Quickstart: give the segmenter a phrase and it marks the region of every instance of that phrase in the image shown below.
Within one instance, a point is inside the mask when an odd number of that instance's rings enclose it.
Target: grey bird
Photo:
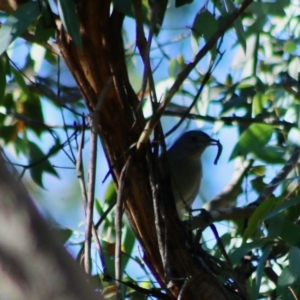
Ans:
[[[200,158],[205,149],[209,146],[214,145],[218,145],[218,153],[214,163],[216,163],[222,151],[222,147],[219,141],[211,138],[210,136],[203,132],[198,130],[194,130],[186,132],[179,137],[167,152],[167,158],[168,160],[171,178],[171,183],[176,205],[177,211],[180,219],[182,219],[186,210],[192,205],[199,191],[202,177],[202,167]]]

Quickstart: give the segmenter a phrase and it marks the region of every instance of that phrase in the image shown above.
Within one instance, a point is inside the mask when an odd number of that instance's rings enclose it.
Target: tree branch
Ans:
[[[188,225],[192,230],[200,228],[202,229],[207,226],[216,221],[229,220],[242,219],[249,218],[255,210],[257,206],[270,197],[273,192],[283,181],[297,164],[299,160],[300,156],[300,148],[296,147],[293,152],[291,157],[281,170],[263,190],[260,194],[256,201],[245,207],[240,208],[236,207],[213,210],[209,212],[211,218],[209,222],[201,214],[193,218],[191,222],[189,221]]]
[[[199,62],[208,52],[216,43],[219,38],[227,31],[234,22],[254,0],[245,0],[228,18],[226,22],[222,25],[209,40],[197,54],[194,58],[193,62],[187,64],[185,68],[179,73],[174,83],[159,106],[156,112],[155,112],[147,123],[140,137],[137,145],[137,149],[147,142],[154,128],[159,121],[169,103],[184,81],[190,73],[196,66]]]

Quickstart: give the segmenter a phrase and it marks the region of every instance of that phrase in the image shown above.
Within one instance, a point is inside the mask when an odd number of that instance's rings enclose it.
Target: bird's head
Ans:
[[[199,130],[193,130],[184,133],[177,139],[169,151],[171,152],[175,151],[179,154],[184,156],[188,155],[192,158],[199,158],[204,151],[208,146],[214,145],[218,145],[218,153],[215,160],[215,164],[216,164],[221,154],[222,149],[222,145],[220,144],[219,140],[212,139],[209,135]]]

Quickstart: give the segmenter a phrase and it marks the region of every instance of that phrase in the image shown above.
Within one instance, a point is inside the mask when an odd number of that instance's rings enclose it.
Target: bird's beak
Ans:
[[[218,152],[216,157],[214,161],[215,166],[216,165],[220,157],[222,152],[222,147],[223,149],[222,145],[219,140],[211,139],[210,144],[211,145],[217,145],[218,147]]]

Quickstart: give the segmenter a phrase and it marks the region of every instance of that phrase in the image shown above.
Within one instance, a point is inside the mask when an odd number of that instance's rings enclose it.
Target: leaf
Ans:
[[[121,12],[121,13],[134,19],[135,19],[135,13],[132,7],[132,1],[130,0],[113,0],[113,4],[114,8]],[[142,1],[142,13],[143,17],[142,19],[144,24],[150,26],[151,22],[150,17],[150,10],[149,1]]]
[[[2,140],[3,138],[4,143],[7,144],[11,142],[13,142],[17,139],[18,133],[18,125],[17,123],[13,125],[4,126],[0,126],[0,136]]]
[[[30,97],[30,94],[29,89],[26,82],[25,81],[23,76],[21,72],[18,70],[14,68],[12,68],[12,72],[16,81],[19,85],[21,89],[24,93]]]
[[[294,278],[300,279],[300,271],[299,267],[300,257],[300,250],[298,247],[292,246],[289,251],[288,257],[289,261],[290,271]]]
[[[286,154],[286,150],[277,146],[267,145],[260,150],[262,151],[256,151],[255,153],[255,157],[266,162],[266,163],[275,164],[281,164],[285,163],[284,155]]]
[[[245,54],[247,50],[246,48],[247,46],[246,42],[245,35],[242,22],[240,17],[238,17],[233,24],[235,30],[237,35],[238,40],[242,47],[244,51]],[[235,7],[232,2],[231,0],[223,0],[224,5],[228,14],[231,14],[234,10],[235,12]]]
[[[284,45],[284,52],[292,54],[291,53],[295,52],[297,48],[297,44],[293,41],[287,41]]]
[[[4,65],[3,59],[0,59],[0,103],[2,103],[5,94],[6,84],[6,73]]]
[[[259,165],[252,167],[251,172],[252,173],[253,173],[258,176],[263,176],[265,175],[266,167],[265,165]]]
[[[273,126],[264,124],[252,124],[248,129],[244,131],[234,149],[230,157],[230,161],[231,160],[238,156],[245,156],[249,153],[256,153],[256,154],[262,151],[263,146],[265,146],[269,141],[272,135],[274,128]]]
[[[132,251],[134,247],[135,243],[136,240],[132,230],[129,225],[125,223],[122,229],[123,235],[122,234],[123,242],[123,250],[121,251],[124,251],[126,255],[124,255],[123,261],[124,265],[124,269],[125,268],[132,254]]]
[[[299,231],[300,231],[300,227],[292,222],[288,220],[285,220],[283,227],[281,231],[280,236],[285,242],[291,245],[293,245],[297,244],[300,240]]]
[[[156,16],[155,18],[155,22],[154,26],[155,26],[154,30],[154,34],[157,36],[163,23],[164,18],[168,3],[168,0],[159,0],[161,1],[156,1],[156,3],[154,6]],[[151,1],[148,2],[151,4]]]
[[[251,179],[251,184],[254,191],[257,191],[255,192],[259,193],[264,189],[266,185],[263,181],[263,177],[259,176],[260,177],[257,177],[252,180]]]
[[[181,67],[177,59],[171,59],[169,62],[169,76],[175,78],[176,78],[181,71]]]
[[[44,15],[41,15],[38,20],[35,31],[35,42],[40,44],[45,43],[49,40],[50,37],[54,37],[55,35],[55,27],[51,26],[51,22],[50,24],[47,24],[45,20]]]
[[[268,229],[268,237],[269,239],[273,239],[277,238],[280,234],[282,230],[285,221],[285,217],[284,214],[280,213],[282,214],[278,214],[271,218],[268,218],[268,220],[264,219],[265,221],[266,228]]]
[[[207,10],[203,11],[199,11],[196,16],[193,23],[192,30],[193,28],[192,34],[197,40],[201,37],[203,36],[206,41],[208,41],[218,29],[218,23],[214,16]]]
[[[26,123],[26,128],[30,128],[36,135],[40,137],[42,133],[43,133],[45,129],[44,127],[39,124],[44,124],[44,119],[41,102],[39,97],[32,93],[28,93],[30,94],[29,96],[24,94],[23,95],[18,101],[19,107],[22,107],[22,111],[18,113],[20,113],[24,116],[28,118],[29,120],[33,120],[37,123]]]
[[[2,55],[7,49],[11,42],[23,33],[28,27],[40,14],[40,6],[39,1],[34,1],[36,2],[31,1],[24,4],[19,7],[16,11],[9,15],[7,19],[0,29],[0,55]]]
[[[81,49],[82,49],[82,44],[80,31],[80,27],[78,17],[76,13],[75,6],[75,2],[72,0],[58,0],[57,2],[58,12],[61,19],[63,25],[66,31],[70,36],[73,40],[76,45]]]
[[[187,4],[189,4],[193,2],[193,0],[175,0],[175,7],[177,8]]]
[[[102,206],[100,202],[101,202],[100,200],[96,198],[95,201],[95,206],[96,210],[100,216],[104,213],[103,212]]]
[[[54,16],[52,13],[49,3],[46,2],[42,7],[41,15],[38,19],[38,20],[35,31],[35,41],[38,43],[46,43],[50,37],[55,37],[56,25],[54,20]]]
[[[274,207],[277,203],[278,199],[273,197],[271,197],[260,204],[251,216],[248,221],[248,225],[244,233],[243,237],[243,241],[245,241],[250,237],[251,237],[256,230],[260,222],[262,222],[267,215]]]
[[[286,15],[284,8],[289,2],[284,0],[282,1],[276,1],[276,3],[268,2],[260,3],[262,11],[267,15],[272,15],[276,16],[285,17]]]
[[[229,257],[233,265],[239,264],[241,259],[250,251],[254,249],[258,249],[262,247],[266,244],[266,240],[260,239],[260,240],[248,243],[246,243],[242,245],[238,248],[233,251],[233,252],[229,254]]]
[[[64,228],[57,228],[59,229],[55,229],[55,233],[62,244],[66,243],[71,236],[72,236],[73,232],[72,230]]]
[[[241,97],[237,95],[233,95],[232,97],[223,104],[223,108],[221,114],[223,114],[227,113],[231,110],[234,111],[238,108],[246,105],[247,103],[247,98],[245,97]]]
[[[104,198],[105,198],[105,203],[111,204],[112,203],[115,201],[116,201],[117,195],[115,187],[113,182],[111,181],[108,186],[106,190]]]
[[[267,245],[266,248],[263,249],[263,252],[259,260],[257,267],[255,285],[254,292],[251,296],[252,299],[257,299],[260,297],[258,297],[261,284],[262,277],[263,275],[266,262],[267,259],[270,253],[272,246],[273,245]]]
[[[46,156],[36,144],[30,141],[28,143],[29,154],[29,158],[30,172],[32,178],[40,187],[44,188],[44,186],[42,180],[42,176],[44,172],[46,172],[53,175],[57,177],[59,177],[58,173],[57,172],[50,163],[48,159]]]
[[[265,95],[261,93],[257,93],[253,98],[252,107],[252,116],[253,118],[257,116],[257,115],[261,113],[264,108],[264,106],[268,101],[269,99]]]
[[[268,219],[273,217],[278,214],[287,209],[290,208],[290,207],[300,203],[300,197],[295,197],[278,205],[266,216],[265,220],[269,220]]]
[[[278,279],[277,283],[279,287],[284,287],[289,286],[295,283],[297,279],[292,273],[290,269],[290,266],[286,266],[288,267],[284,268]],[[299,261],[297,264],[298,267],[299,263]]]
[[[286,150],[281,147],[277,146],[269,145],[267,145],[265,146],[259,150],[254,152],[256,158],[257,158],[270,164],[276,164],[285,163],[285,161],[284,157],[286,153]]]

